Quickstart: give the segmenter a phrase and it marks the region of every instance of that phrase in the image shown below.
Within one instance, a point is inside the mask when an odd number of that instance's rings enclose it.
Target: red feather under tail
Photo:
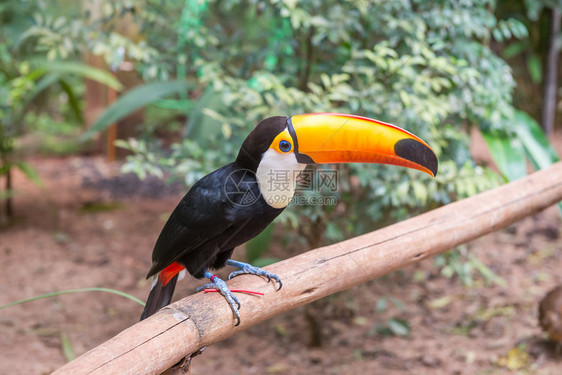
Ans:
[[[170,304],[175,288],[176,283],[180,272],[186,269],[176,262],[174,262],[158,274],[158,278],[154,281],[142,314],[140,320],[143,320],[157,312],[161,308]]]

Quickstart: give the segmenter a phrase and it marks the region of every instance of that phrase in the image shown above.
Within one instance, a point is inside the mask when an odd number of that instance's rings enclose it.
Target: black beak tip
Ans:
[[[394,146],[394,152],[399,156],[405,159],[420,165],[430,170],[435,178],[438,171],[438,162],[435,153],[426,145],[414,139],[408,139],[403,139],[397,142]]]

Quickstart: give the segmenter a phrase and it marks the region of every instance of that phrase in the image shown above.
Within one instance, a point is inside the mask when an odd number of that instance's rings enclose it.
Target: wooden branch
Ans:
[[[241,303],[241,325],[235,328],[231,310],[219,293],[199,293],[183,299],[161,310],[150,318],[138,323],[59,369],[54,374],[159,374],[189,354],[204,346],[211,345],[247,328],[281,313],[334,293],[345,290],[404,267],[498,229],[507,226],[524,217],[535,213],[562,200],[562,161],[549,168],[507,185],[443,207],[411,219],[340,243],[310,251],[266,268],[283,278],[283,288],[279,291],[262,279],[254,276],[241,276],[228,283],[230,287],[264,292],[266,296],[238,295]]]

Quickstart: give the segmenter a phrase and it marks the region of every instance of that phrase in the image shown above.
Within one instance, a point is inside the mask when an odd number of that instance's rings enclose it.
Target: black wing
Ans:
[[[152,256],[153,263],[147,278],[159,272],[180,258],[199,248],[211,239],[220,235],[232,225],[232,221],[227,218],[226,211],[231,204],[224,192],[224,181],[228,175],[228,165],[202,178],[192,187],[175,208],[160,234],[155,245]]]
[[[260,232],[278,213],[276,209],[274,216],[263,215],[262,205],[266,205],[263,199],[259,200],[259,190],[255,176],[252,172],[238,167],[233,163],[217,170],[199,180],[182,199],[171,215],[164,227],[155,245],[152,257],[153,263],[147,277],[154,275],[179,259],[193,273],[196,269],[198,273],[202,265],[208,261],[209,267],[219,251],[232,249]],[[263,220],[257,226],[253,220]]]

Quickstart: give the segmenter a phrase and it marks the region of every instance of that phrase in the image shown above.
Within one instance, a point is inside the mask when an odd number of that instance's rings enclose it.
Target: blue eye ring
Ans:
[[[279,148],[282,152],[286,153],[291,151],[292,147],[291,143],[285,140],[281,140],[279,143]]]

